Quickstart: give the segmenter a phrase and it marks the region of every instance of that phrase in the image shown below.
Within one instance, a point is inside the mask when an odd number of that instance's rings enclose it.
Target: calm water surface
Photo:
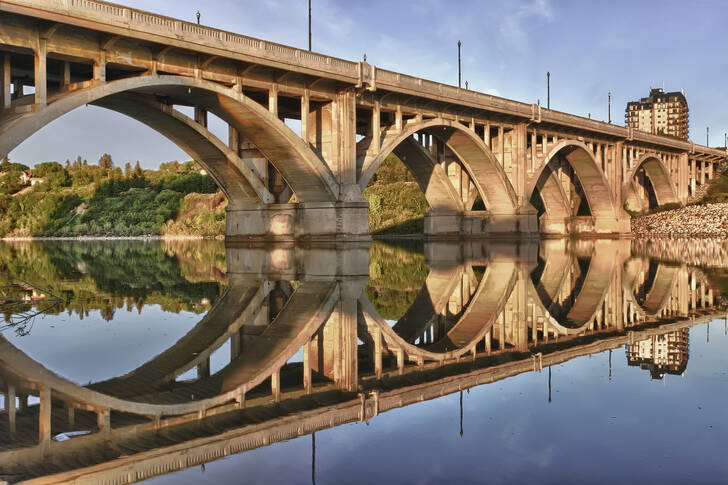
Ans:
[[[267,248],[226,247],[222,241],[0,243],[0,304],[5,316],[0,328],[0,383],[4,392],[0,422],[0,480],[12,482],[44,477],[60,483],[75,478],[90,483],[152,480],[161,483],[461,483],[603,483],[619,481],[652,483],[719,482],[728,470],[722,447],[728,438],[724,408],[728,398],[728,342],[724,293],[728,285],[728,244],[718,242],[556,241],[509,243],[381,243],[351,247]]]

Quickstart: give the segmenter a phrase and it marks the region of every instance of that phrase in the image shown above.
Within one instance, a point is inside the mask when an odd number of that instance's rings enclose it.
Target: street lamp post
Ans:
[[[550,71],[547,71],[547,109],[550,109]]]
[[[312,45],[311,24],[311,0],[309,0],[308,5],[308,50],[312,52]]]
[[[200,24],[200,19],[201,15],[199,9],[196,13],[196,17],[198,25]]]
[[[609,91],[608,94],[608,123],[612,124],[611,123],[611,91]]]
[[[459,40],[457,44],[458,46],[458,87],[461,87],[461,41]]]

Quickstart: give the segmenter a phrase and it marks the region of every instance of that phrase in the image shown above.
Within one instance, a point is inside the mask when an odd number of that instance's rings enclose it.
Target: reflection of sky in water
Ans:
[[[13,330],[7,330],[2,334],[14,345],[50,370],[74,382],[82,385],[123,375],[167,349],[197,324],[205,316],[187,312],[174,313],[162,311],[158,305],[148,305],[143,307],[141,316],[135,311],[117,310],[109,323],[102,318],[99,311],[92,311],[81,321],[76,314],[69,317],[66,313],[36,318],[29,334],[21,337],[17,336]],[[221,368],[223,364],[217,364],[213,358],[210,367]],[[226,354],[229,363],[229,348]]]
[[[627,365],[625,348],[612,351],[612,378],[609,382],[608,352],[578,358],[552,368],[552,403],[547,402],[548,371],[524,374],[463,392],[464,434],[460,436],[459,393],[390,411],[372,419],[370,424],[349,424],[316,433],[316,483],[529,483],[698,483],[713,482],[728,471],[724,448],[728,434],[724,407],[728,397],[728,343],[722,319],[711,324],[710,344],[706,344],[706,324],[690,329],[690,358],[685,376],[665,375],[664,380],[651,380],[649,371]],[[198,467],[155,479],[159,483],[239,483],[243,476],[246,483],[311,483],[311,435],[208,463],[204,472]]]

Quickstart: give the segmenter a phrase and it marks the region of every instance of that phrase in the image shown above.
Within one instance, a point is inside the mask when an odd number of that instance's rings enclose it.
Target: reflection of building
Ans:
[[[682,92],[673,92],[665,93],[662,88],[650,89],[650,95],[637,101],[629,102],[626,109],[625,120],[627,126],[642,131],[657,134],[668,134],[685,140],[688,136],[688,107],[686,99]]]
[[[689,356],[689,329],[681,329],[681,330],[653,336],[647,339],[628,345],[627,358],[629,366],[639,366],[643,369],[649,370],[653,379],[662,379],[665,373],[679,375],[685,372]]]

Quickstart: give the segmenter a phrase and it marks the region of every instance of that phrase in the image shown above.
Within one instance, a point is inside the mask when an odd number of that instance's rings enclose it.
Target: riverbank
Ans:
[[[728,202],[708,204],[691,205],[678,209],[636,217],[631,222],[632,233],[636,237],[682,238],[686,237],[699,238],[728,238]]]

